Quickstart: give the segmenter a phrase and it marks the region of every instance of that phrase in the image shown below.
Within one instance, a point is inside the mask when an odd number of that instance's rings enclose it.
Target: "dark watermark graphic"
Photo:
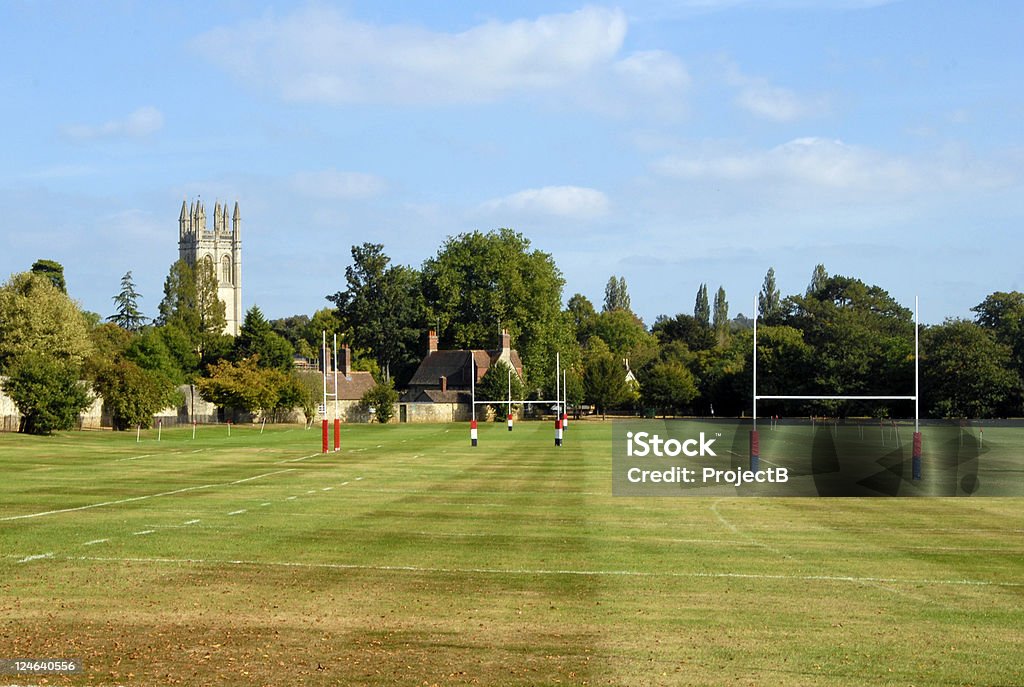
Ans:
[[[963,422],[932,422],[921,425],[922,450],[919,478],[914,474],[914,422],[861,419],[759,419],[756,436],[751,420],[634,420],[613,422],[612,487],[615,496],[831,496],[835,497],[896,496],[1024,496],[1024,425],[980,425]]]

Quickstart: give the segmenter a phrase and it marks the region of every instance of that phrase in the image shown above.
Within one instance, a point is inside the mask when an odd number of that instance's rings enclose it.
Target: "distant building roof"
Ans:
[[[360,371],[351,371],[347,377],[339,372],[337,377],[338,383],[338,399],[344,401],[361,400],[366,391],[374,388],[377,384],[370,372]],[[328,371],[327,378],[327,394],[334,394],[334,374]],[[307,375],[313,375],[320,379],[321,375],[319,371],[306,372],[301,370],[298,374]]]

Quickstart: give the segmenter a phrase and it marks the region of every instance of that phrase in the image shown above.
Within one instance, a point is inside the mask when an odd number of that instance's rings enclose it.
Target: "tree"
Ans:
[[[197,379],[196,384],[202,398],[223,408],[231,408],[254,413],[258,412],[265,417],[273,415],[276,411],[289,410],[298,406],[306,406],[310,401],[302,396],[306,391],[294,372],[287,373],[278,369],[260,367],[257,355],[237,362],[223,360],[208,366],[208,377]]]
[[[93,384],[94,390],[103,398],[104,404],[111,417],[113,428],[117,430],[124,430],[134,426],[150,427],[154,415],[162,409],[174,403],[177,397],[174,383],[159,371],[144,369],[132,361],[119,357],[100,368],[97,372]]]
[[[202,357],[210,347],[223,347],[223,343],[218,341],[226,325],[225,306],[217,294],[217,280],[211,260],[201,259],[193,267],[181,259],[173,263],[164,284],[164,296],[159,306],[158,325],[174,325],[185,335],[195,351]]]
[[[781,298],[780,293],[776,285],[775,272],[773,267],[770,267],[765,277],[761,291],[758,297],[758,313],[762,321],[769,325],[776,324],[782,315]]]
[[[233,346],[235,359],[239,360],[257,355],[260,367],[276,368],[286,372],[292,369],[294,350],[289,342],[272,330],[271,325],[267,322],[258,306],[254,305],[248,310]]]
[[[672,318],[662,315],[658,316],[652,328],[652,333],[662,346],[677,341],[684,342],[689,349],[694,351],[710,349],[715,345],[714,337],[710,330],[699,322],[695,317],[684,314],[678,314]]]
[[[394,388],[393,380],[388,380],[383,383],[378,384],[365,392],[361,400],[361,407],[372,412],[378,423],[388,423],[394,416],[394,407],[398,400],[398,395]]]
[[[117,309],[115,313],[105,319],[133,333],[139,331],[145,323],[147,318],[142,315],[138,308],[137,302],[140,297],[136,290],[132,278],[132,274],[130,270],[121,278],[121,290],[117,296],[112,297]]]
[[[605,288],[605,296],[603,310],[605,312],[620,310],[630,311],[630,299],[624,277],[619,277],[611,276]]]
[[[419,274],[409,267],[392,265],[381,244],[365,243],[351,248],[353,264],[345,269],[347,289],[326,297],[337,306],[337,315],[345,327],[347,338],[357,347],[369,349],[384,372],[385,379],[390,379],[393,366],[411,367],[419,348],[418,344],[423,322]]]
[[[561,310],[563,277],[549,254],[531,249],[529,240],[509,228],[487,233],[477,231],[448,238],[435,257],[425,261],[423,268],[423,285],[427,308],[426,322],[439,324],[438,333],[446,347],[473,349],[493,347],[500,327],[509,331],[523,359],[526,373],[532,383],[554,392],[555,352],[562,352],[562,364],[568,366],[578,359],[578,351],[569,316]]]
[[[92,403],[92,399],[84,385],[79,382],[80,365],[70,360],[59,358],[41,351],[23,351],[10,359],[7,368],[7,375],[2,384],[3,391],[13,400],[22,416],[19,431],[30,434],[49,434],[54,431],[72,429],[80,413]],[[48,282],[49,287],[57,289]]]
[[[524,393],[522,382],[517,372],[506,361],[500,360],[491,366],[476,386],[476,393],[478,400],[496,401],[489,405],[495,413],[496,418],[503,418],[507,407],[507,400],[509,396],[509,387],[511,379],[511,397],[513,401],[522,400]]]
[[[657,356],[658,343],[655,337],[648,333],[641,320],[630,311],[619,309],[600,313],[596,318],[594,325],[594,335],[600,338],[618,359],[629,359],[631,366],[641,367]]]
[[[691,371],[682,363],[675,361],[659,361],[643,370],[640,377],[641,398],[644,406],[660,410],[663,415],[677,414],[685,409],[699,395],[695,379]]]
[[[819,285],[811,295],[789,297],[784,323],[801,331],[805,342],[813,349],[812,378],[807,380],[803,390],[791,393],[865,395],[906,395],[913,387],[913,351],[914,329],[912,312],[895,301],[885,290],[848,277],[835,275]],[[850,412],[859,412],[871,415],[881,408],[878,403],[857,403],[847,407]],[[818,405],[832,412],[839,406]],[[903,412],[911,412],[905,406]]]
[[[14,275],[0,287],[0,374],[4,373],[13,358],[29,353],[45,354],[59,361],[65,361],[78,368],[93,349],[86,323],[77,305],[47,277],[29,272]]]
[[[596,310],[590,300],[578,292],[569,299],[566,310],[573,326],[578,344],[584,344],[593,335],[597,316]]]
[[[723,344],[728,336],[729,330],[728,304],[724,288],[720,286],[716,293],[714,301],[713,328],[719,345]]]
[[[818,263],[813,271],[812,276],[806,291],[805,296],[811,296],[814,294],[825,285],[829,278],[828,273],[823,264]]]
[[[46,277],[60,292],[67,293],[64,269],[61,263],[52,260],[40,259],[33,263],[30,272]]]
[[[962,320],[947,320],[943,324],[926,330],[923,342],[927,355],[923,363],[924,398],[928,399],[930,411],[934,416],[956,418],[986,418],[995,415],[1020,394],[1020,379],[1012,368],[1010,347],[998,342],[992,332],[978,324]]]
[[[711,314],[706,283],[702,283],[698,289],[695,303],[694,314],[695,319],[706,328],[710,328],[711,324]]]
[[[629,389],[626,382],[626,370],[621,360],[616,357],[598,337],[593,337],[584,360],[583,388],[585,400],[592,405],[604,416],[609,408],[623,402],[629,395]]]

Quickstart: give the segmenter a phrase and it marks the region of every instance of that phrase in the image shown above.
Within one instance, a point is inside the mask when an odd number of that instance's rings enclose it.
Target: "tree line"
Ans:
[[[0,368],[4,391],[18,404],[24,432],[44,433],[71,426],[94,392],[102,395],[118,429],[148,424],[159,409],[181,402],[176,390],[183,383],[195,384],[203,397],[223,407],[244,409],[270,416],[299,406],[312,416],[318,391],[295,371],[294,356],[317,360],[323,330],[352,347],[354,368],[371,372],[380,384],[377,394],[386,401],[406,385],[427,350],[427,330],[436,330],[442,349],[496,348],[500,331],[508,329],[526,367],[516,395],[526,398],[552,398],[555,390],[555,354],[559,352],[570,404],[605,412],[616,409],[647,414],[744,415],[751,411],[753,314],[730,317],[726,291],[719,286],[712,298],[705,282],[698,288],[692,309],[658,316],[649,327],[634,313],[625,277],[610,276],[599,308],[583,293],[564,298],[565,279],[550,254],[534,249],[524,235],[509,229],[452,235],[418,268],[393,263],[381,243],[354,245],[341,289],[324,296],[332,307],[269,321],[257,305],[248,309],[238,337],[224,335],[224,305],[217,297],[216,275],[208,264],[177,261],[170,266],[155,319],[144,317],[131,273],[124,274],[109,317],[82,311],[67,292],[61,265],[45,259],[0,285]],[[766,395],[910,395],[914,387],[914,315],[881,288],[850,277],[830,274],[818,264],[803,294],[781,295],[773,269],[768,270],[757,301],[759,393]],[[1024,293],[995,291],[973,309],[974,319],[953,319],[921,329],[921,412],[932,417],[1020,416],[1024,410]],[[761,414],[806,415],[908,416],[913,402],[765,401],[758,405]],[[500,400],[507,391],[507,370],[495,368],[479,390]]]

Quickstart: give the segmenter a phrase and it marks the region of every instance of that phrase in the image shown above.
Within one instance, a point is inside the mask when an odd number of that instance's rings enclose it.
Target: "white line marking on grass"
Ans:
[[[358,477],[357,476],[356,481],[360,481],[364,479],[363,477]]]
[[[54,555],[53,551],[45,554],[30,555],[23,558],[17,561],[17,563],[26,563],[31,561],[52,558]]]
[[[219,487],[235,485],[263,478],[296,470],[295,468],[289,468],[229,482],[206,484],[153,494],[112,501],[104,502],[82,506],[0,518],[0,522],[40,517],[89,509],[138,501]]]
[[[1003,582],[988,580],[960,579],[894,578],[835,575],[798,575],[720,572],[657,572],[626,570],[523,569],[491,568],[452,568],[403,565],[381,565],[242,560],[146,557],[117,558],[105,557],[67,556],[61,560],[125,563],[155,563],[199,565],[242,565],[258,567],[272,567],[318,569],[357,570],[443,574],[472,574],[495,575],[614,577],[769,580],[786,581],[872,583],[920,585],[965,586],[1024,588],[1024,582]],[[44,558],[52,558],[54,554],[46,554]]]
[[[289,496],[291,497],[287,497],[286,500],[294,500],[298,498],[297,496]]]
[[[232,516],[242,514],[247,512],[247,509],[241,509],[228,513],[229,516]]]
[[[198,519],[195,519],[184,522],[183,525],[190,525],[199,523],[202,520]]]
[[[103,543],[110,541],[109,538],[104,538],[102,539],[98,539],[89,541],[82,544],[84,546],[91,546]]]
[[[151,534],[155,532],[157,530],[148,529],[150,530],[145,530],[136,532],[132,532],[134,536],[141,536]]]
[[[333,490],[333,487],[325,487],[320,490],[322,491],[328,491]]]
[[[753,545],[763,548],[791,561],[794,557],[765,543],[759,541],[747,533],[740,530],[722,515],[718,510],[718,506],[724,499],[717,499],[709,508],[715,515],[720,522],[722,524],[733,533],[747,540]]]
[[[305,460],[323,455],[320,453],[316,453],[305,456],[297,458],[289,459],[278,461],[274,464],[279,464],[299,462]]]
[[[345,486],[351,483],[347,481],[343,483],[339,486]]]
[[[134,456],[125,458],[117,459],[113,462],[119,462],[135,460],[143,458],[150,457],[155,454],[143,454],[145,455]]]
[[[190,452],[191,453],[193,454],[198,453],[203,451],[206,449],[197,449]]]
[[[309,494],[315,494],[316,492],[316,490],[310,490],[306,492],[307,496]]]
[[[262,507],[270,506],[272,504],[269,502],[264,502],[259,505]]]

